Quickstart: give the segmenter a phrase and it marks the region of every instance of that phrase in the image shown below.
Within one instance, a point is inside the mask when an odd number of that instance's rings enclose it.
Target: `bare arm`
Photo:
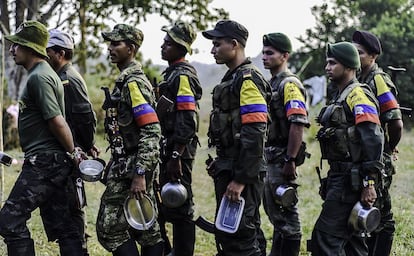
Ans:
[[[54,135],[56,138],[67,152],[73,152],[75,148],[74,145],[72,134],[68,125],[62,115],[58,115],[48,120],[48,126],[50,130]]]

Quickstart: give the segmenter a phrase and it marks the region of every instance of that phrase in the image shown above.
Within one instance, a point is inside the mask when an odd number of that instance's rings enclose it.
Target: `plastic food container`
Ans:
[[[231,201],[225,196],[223,196],[221,202],[216,219],[215,223],[216,229],[229,233],[233,233],[237,232],[242,216],[244,208],[245,202],[244,198],[240,196],[240,201]]]

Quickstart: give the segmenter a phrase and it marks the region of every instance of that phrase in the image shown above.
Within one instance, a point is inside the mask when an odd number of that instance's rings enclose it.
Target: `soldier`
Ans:
[[[70,176],[74,167],[78,165],[81,157],[77,148],[75,148],[71,131],[65,120],[64,91],[61,81],[57,75],[45,60],[48,56],[46,51],[49,35],[46,27],[37,21],[30,20],[22,23],[16,30],[16,34],[4,37],[13,43],[10,50],[17,65],[22,65],[28,72],[27,80],[19,98],[19,106],[18,127],[21,147],[24,154],[24,161],[21,172],[14,185],[4,206],[0,212],[0,234],[4,237],[9,256],[35,256],[34,243],[26,224],[34,210],[39,208],[43,224],[49,241],[58,241],[60,249],[60,254],[64,256],[83,256],[79,232],[71,216],[68,201],[68,195],[64,188],[68,186]]]
[[[107,117],[114,118],[114,123],[107,124],[105,128],[111,149],[111,159],[108,165],[105,179],[106,189],[102,196],[96,224],[97,236],[103,247],[117,256],[132,256],[139,255],[135,241],[141,245],[141,254],[145,256],[152,255],[162,255],[163,249],[163,243],[157,221],[148,230],[140,231],[130,228],[124,215],[123,204],[129,194],[141,199],[145,195],[149,195],[155,205],[155,199],[152,187],[155,178],[158,172],[159,144],[161,133],[159,122],[154,108],[155,102],[152,86],[141,69],[141,65],[134,59],[143,40],[143,35],[141,31],[129,25],[117,24],[112,31],[102,33],[103,38],[110,43],[108,47],[111,62],[116,64],[121,73],[116,80],[115,85],[109,99],[111,106],[105,106],[107,113]]]
[[[191,45],[197,36],[190,25],[181,21],[177,21],[171,28],[163,27],[162,30],[166,32],[161,49],[162,59],[168,61],[168,67],[163,73],[164,80],[159,84],[159,97],[163,96],[172,101],[171,110],[165,113],[159,113],[165,110],[158,109],[162,133],[160,180],[161,187],[168,182],[175,182],[180,181],[182,185],[186,188],[188,197],[182,206],[174,208],[169,208],[164,205],[161,207],[162,215],[167,221],[172,223],[173,235],[173,251],[172,255],[191,256],[194,254],[195,235],[195,226],[193,221],[194,207],[192,188],[192,170],[196,153],[198,141],[197,135],[199,122],[198,113],[199,109],[198,102],[202,95],[202,89],[199,82],[196,70],[185,59],[185,54],[192,54]]]
[[[214,163],[214,169],[209,171],[214,180],[217,207],[216,212],[216,218],[219,206],[223,197],[227,197],[230,201],[239,201],[242,196],[245,200],[245,204],[238,230],[233,235],[217,229],[216,240],[219,255],[262,255],[259,247],[257,223],[260,223],[259,206],[262,199],[263,183],[259,172],[264,169],[264,162],[263,151],[266,133],[267,117],[267,97],[270,92],[270,86],[260,72],[245,55],[245,49],[248,32],[244,26],[232,20],[222,20],[217,23],[214,29],[202,32],[203,36],[212,41],[213,45],[211,51],[217,64],[226,64],[228,70],[219,84],[213,89],[213,109],[210,116],[209,136],[210,146],[216,146],[217,157]]]
[[[338,87],[338,93],[328,106],[323,108],[319,114],[318,121],[322,127],[318,132],[317,137],[320,143],[322,159],[326,159],[330,167],[327,178],[326,192],[321,196],[325,199],[322,210],[313,230],[311,246],[312,255],[322,256],[327,255],[368,255],[368,250],[364,237],[348,227],[348,219],[355,204],[360,201],[363,206],[371,208],[377,197],[375,186],[380,178],[382,168],[381,157],[384,138],[378,115],[378,107],[375,97],[367,86],[359,83],[356,78],[356,73],[360,66],[360,61],[357,49],[350,42],[341,42],[327,45],[326,59],[327,63],[325,69],[328,77]]]
[[[65,118],[72,132],[75,145],[80,147],[85,152],[95,158],[99,155],[99,149],[94,145],[94,139],[96,123],[95,115],[88,97],[87,87],[84,80],[78,72],[73,67],[71,61],[73,56],[74,44],[73,38],[68,33],[55,29],[49,31],[50,38],[46,50],[49,57],[48,62],[60,78],[64,87],[65,109]],[[87,235],[85,231],[86,226],[85,217],[85,212],[83,209],[86,205],[86,196],[83,182],[80,176],[79,169],[75,168],[71,178],[73,179],[68,188],[71,207],[70,208],[73,217],[78,226],[82,241],[82,244],[85,256],[89,255],[87,249]]]
[[[300,80],[292,73],[288,70],[288,61],[292,48],[290,40],[285,34],[279,33],[271,33],[263,36],[263,64],[265,68],[270,70],[272,77],[270,83],[272,87],[272,97],[269,111],[271,120],[268,131],[268,139],[266,143],[265,153],[267,164],[267,175],[265,181],[264,206],[267,214],[274,227],[272,247],[270,255],[273,256],[279,255],[288,256],[299,255],[301,235],[301,230],[298,210],[296,206],[297,197],[292,197],[292,201],[284,203],[279,199],[274,197],[278,188],[287,187],[294,189],[298,186],[296,182],[297,174],[295,168],[303,162],[305,152],[303,139],[304,127],[309,127],[309,123],[305,104],[306,100],[306,91]]]
[[[383,161],[385,167],[382,179],[383,184],[379,187],[378,198],[374,205],[381,210],[381,223],[375,232],[371,233],[371,236],[367,240],[369,251],[369,255],[375,256],[390,255],[395,229],[395,222],[391,208],[391,198],[389,192],[392,180],[392,175],[395,174],[395,167],[393,163],[393,157],[396,161],[397,146],[401,138],[403,128],[402,115],[396,98],[397,94],[397,90],[390,78],[377,64],[376,60],[382,51],[381,45],[379,39],[373,34],[367,31],[355,31],[352,38],[354,44],[358,50],[361,63],[361,71],[357,79],[362,83],[368,84],[373,92],[376,96],[380,107],[380,121],[385,134],[384,138]]]

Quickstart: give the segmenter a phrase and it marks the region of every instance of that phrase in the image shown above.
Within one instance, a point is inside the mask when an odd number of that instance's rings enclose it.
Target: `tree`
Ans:
[[[387,66],[405,67],[408,72],[400,76],[396,84],[398,86],[400,105],[413,108],[414,96],[414,88],[412,85],[414,81],[414,44],[414,19],[412,19],[414,10],[414,0],[390,0],[386,1],[368,0],[351,1],[341,0],[331,0],[319,6],[313,6],[312,12],[316,19],[316,26],[306,30],[305,35],[298,38],[303,45],[294,56],[292,63],[297,67],[304,63],[308,56],[312,56],[313,60],[303,74],[305,78],[315,75],[320,75],[324,74],[325,59],[325,52],[327,43],[333,43],[339,41],[351,41],[352,34],[356,29],[367,30],[372,32],[379,37],[383,48],[383,53],[378,60],[379,65],[387,71]]]
[[[0,6],[0,11],[1,31],[3,35],[8,33],[11,29],[13,23],[16,28],[23,20],[36,19],[45,24],[50,28],[60,28],[72,31],[78,31],[80,38],[80,42],[76,49],[76,62],[79,66],[81,74],[85,74],[87,70],[87,59],[98,59],[102,53],[99,46],[102,41],[100,31],[112,29],[107,27],[108,21],[115,21],[114,12],[118,13],[122,19],[130,24],[136,25],[145,20],[151,14],[157,14],[169,21],[179,18],[189,21],[199,29],[204,29],[211,22],[221,18],[226,18],[228,15],[223,9],[217,8],[210,9],[211,0],[183,0],[179,1],[167,0],[99,0],[93,1],[81,0],[77,1],[73,0],[2,0]],[[15,100],[18,95],[19,87],[24,71],[20,67],[18,73],[13,67],[13,72],[9,74],[9,81],[13,82],[9,85],[9,96]],[[7,65],[5,70],[10,71],[10,60]],[[8,41],[4,48],[9,49]]]

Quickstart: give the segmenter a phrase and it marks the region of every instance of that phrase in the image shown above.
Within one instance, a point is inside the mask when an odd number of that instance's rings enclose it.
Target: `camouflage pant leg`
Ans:
[[[96,224],[96,228],[98,239],[101,244],[106,250],[113,251],[132,237],[139,242],[141,246],[147,246],[155,244],[162,241],[159,229],[158,223],[155,223],[148,231],[141,231],[133,230],[129,225],[125,217],[123,209],[123,204],[128,196],[131,183],[131,179],[127,178],[121,179],[112,179],[108,180],[106,189],[102,196]],[[147,190],[155,203],[154,196],[152,190],[152,182],[147,179]]]
[[[49,241],[53,241],[65,238],[78,238],[78,232],[70,217],[65,190],[61,188],[66,186],[71,168],[65,161],[63,157],[59,163],[52,154],[45,157],[37,157],[36,161],[32,163],[26,160],[23,165],[22,170],[5,204],[0,213],[0,234],[4,237],[6,242],[21,239],[26,239],[31,236],[25,222],[30,218],[33,211],[39,207],[42,220]]]

